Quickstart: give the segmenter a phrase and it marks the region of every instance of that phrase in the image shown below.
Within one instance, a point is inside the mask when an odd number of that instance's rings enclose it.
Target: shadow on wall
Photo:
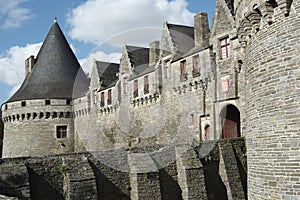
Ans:
[[[38,175],[34,170],[29,167],[27,167],[29,176],[30,178],[30,193],[31,199],[35,199],[37,200],[41,198],[41,197],[45,200],[52,200],[54,199],[59,200],[63,200],[64,198],[61,192],[59,192],[56,188],[49,184],[49,181],[45,179],[46,178],[42,175]]]
[[[21,174],[23,175],[13,175],[9,176],[4,180],[0,180],[0,189],[1,195],[4,195],[10,197],[16,197],[19,199],[26,199],[26,197],[22,193],[21,189],[20,191],[16,190],[16,188],[19,184],[21,182],[25,182],[27,181],[23,178],[27,176],[25,175]]]

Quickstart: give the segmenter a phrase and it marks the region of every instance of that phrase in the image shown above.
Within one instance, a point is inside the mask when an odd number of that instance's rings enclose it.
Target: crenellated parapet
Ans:
[[[45,100],[31,100],[11,102],[7,103],[2,106],[2,119],[4,123],[20,122],[27,120],[46,120],[51,119],[72,118],[74,117],[72,110],[71,100],[61,99],[49,99]]]

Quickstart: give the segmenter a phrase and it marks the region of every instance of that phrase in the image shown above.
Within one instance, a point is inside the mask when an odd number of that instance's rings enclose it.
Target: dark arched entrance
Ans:
[[[222,109],[221,114],[221,120],[222,134],[222,138],[235,138],[240,137],[240,113],[238,109],[233,105],[228,105]]]

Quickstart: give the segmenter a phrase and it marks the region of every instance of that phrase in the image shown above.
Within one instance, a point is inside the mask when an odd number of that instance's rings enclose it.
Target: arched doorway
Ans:
[[[222,138],[235,138],[240,137],[240,113],[238,109],[238,108],[233,105],[228,105],[222,109],[221,114],[221,120],[222,134]]]

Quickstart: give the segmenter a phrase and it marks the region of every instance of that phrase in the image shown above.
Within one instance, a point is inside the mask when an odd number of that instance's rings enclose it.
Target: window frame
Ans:
[[[139,96],[138,91],[138,80],[134,80],[133,85],[134,83],[134,89],[133,94],[134,98],[138,97]]]
[[[57,125],[56,128],[56,139],[60,140],[63,139],[67,139],[68,137],[68,126],[66,125]]]
[[[186,69],[187,61],[186,60],[182,60],[181,62],[180,60],[180,80],[182,81],[186,81],[187,79],[187,74]]]
[[[230,41],[229,36],[225,36],[227,37],[220,38],[219,41],[220,59],[223,60],[228,59],[230,56]],[[225,54],[224,56],[223,51],[225,48]]]
[[[200,57],[198,53],[197,55],[195,55],[192,57],[193,61],[193,77],[200,76],[200,63],[199,65],[200,61]]]
[[[108,91],[107,103],[108,105],[112,104],[112,91],[110,88]]]
[[[148,94],[149,92],[149,76],[147,75],[145,76],[144,77],[144,94]]]

